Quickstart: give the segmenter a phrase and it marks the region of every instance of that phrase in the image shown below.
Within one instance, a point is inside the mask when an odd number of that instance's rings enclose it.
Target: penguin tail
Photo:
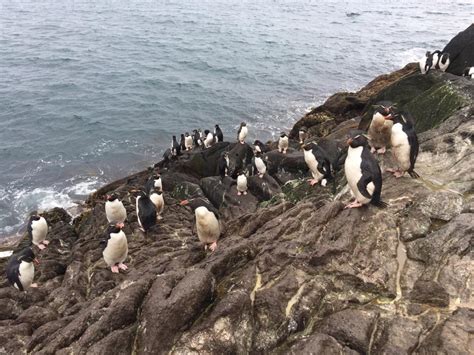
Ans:
[[[372,204],[377,207],[382,209],[388,207],[388,204],[382,201],[383,200],[378,200],[376,201],[372,200],[371,203]]]
[[[408,170],[409,175],[413,178],[415,179],[420,178],[420,175],[413,170],[409,171]]]

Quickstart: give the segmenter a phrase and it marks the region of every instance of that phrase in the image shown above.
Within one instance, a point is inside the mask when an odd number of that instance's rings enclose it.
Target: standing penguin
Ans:
[[[185,150],[188,151],[192,150],[193,146],[193,138],[187,131],[185,134]]]
[[[263,156],[261,152],[256,152],[254,157],[253,160],[254,175],[256,175],[256,171],[257,172],[259,177],[262,178],[266,172],[267,168],[263,158]]]
[[[289,146],[289,139],[286,133],[282,132],[279,139],[278,146],[278,151],[281,153],[286,154],[287,150]]]
[[[214,138],[213,134],[209,130],[205,130],[204,133],[205,134],[204,145],[205,148],[208,148],[212,146],[214,142]]]
[[[171,147],[172,156],[176,156],[180,155],[181,147],[179,143],[177,141],[176,136],[173,136]]]
[[[159,173],[154,173],[148,180],[145,185],[145,193],[149,195],[156,190],[163,191],[161,174]]]
[[[331,171],[331,164],[326,152],[320,147],[316,143],[310,142],[303,145],[304,158],[307,165],[312,175],[313,179],[309,180],[311,186],[312,186],[320,182],[322,186],[326,186],[328,181],[333,180],[333,177]]]
[[[393,126],[391,132],[391,138],[392,152],[398,164],[398,169],[387,169],[387,171],[392,172],[397,179],[403,176],[406,171],[413,178],[419,178],[419,175],[414,170],[415,164],[419,150],[419,146],[417,136],[415,131],[413,118],[407,113],[399,113],[393,114],[386,118],[393,121]]]
[[[185,135],[183,134],[181,134],[180,141],[180,147],[181,151],[185,151],[186,150],[185,139]]]
[[[102,245],[103,249],[102,253],[104,260],[108,267],[110,267],[113,273],[119,273],[119,269],[122,270],[126,270],[129,268],[123,263],[126,259],[128,254],[128,244],[126,236],[122,229],[124,225],[123,223],[119,223],[115,224],[109,225],[107,229],[104,234],[104,239],[99,243]]]
[[[30,217],[27,229],[29,238],[30,238],[31,242],[35,245],[41,250],[45,249],[50,242],[45,239],[48,232],[48,225],[45,218],[37,215],[34,215]]]
[[[238,140],[241,144],[243,144],[245,143],[245,139],[248,133],[248,129],[246,123],[244,122],[242,122],[239,127],[237,136]]]
[[[431,52],[429,51],[428,50],[425,54],[425,56],[420,59],[419,64],[420,70],[422,74],[427,74],[433,67],[433,56]]]
[[[243,195],[247,195],[248,186],[247,183],[247,177],[244,171],[242,170],[240,170],[237,175],[237,193],[239,196],[243,194]]]
[[[369,143],[372,148],[372,153],[376,152],[383,155],[386,151],[386,147],[390,144],[391,130],[393,124],[391,120],[386,119],[391,116],[391,111],[392,107],[389,105],[379,105],[375,110],[372,119],[371,123],[368,130]]]
[[[193,140],[195,147],[199,147],[203,145],[201,137],[199,130],[193,130]]]
[[[254,152],[265,153],[269,151],[269,150],[266,145],[259,140],[255,140],[254,143]]]
[[[6,270],[7,278],[10,284],[19,290],[22,291],[30,287],[37,287],[37,284],[33,283],[35,269],[33,263],[39,263],[30,247],[26,247],[28,248],[23,249],[18,253],[12,255],[7,265]]]
[[[155,206],[148,196],[144,191],[140,191],[136,199],[136,207],[137,217],[141,230],[146,233],[149,229],[155,225],[157,220],[157,214]]]
[[[217,142],[223,142],[223,134],[221,129],[217,123],[215,126],[214,134],[216,138]]]
[[[105,207],[106,217],[109,223],[109,224],[124,223],[127,217],[126,209],[123,204],[118,198],[116,194],[106,195],[107,202],[106,200]]]
[[[221,232],[218,216],[214,213],[204,206],[200,206],[195,209],[196,229],[199,240],[205,245],[206,250],[208,246],[212,253],[217,247],[217,241],[220,236]]]
[[[226,176],[230,175],[229,174],[229,156],[228,152],[222,152],[220,156],[217,163],[218,165],[218,171],[221,178],[222,179]]]
[[[298,133],[299,135],[299,143],[302,144],[303,144],[307,137],[307,128],[304,126],[300,128]]]
[[[382,176],[380,168],[377,161],[370,151],[368,140],[361,132],[357,131],[352,133],[347,142],[349,146],[347,156],[345,162],[345,172],[346,178],[352,193],[355,198],[355,201],[345,206],[345,208],[356,208],[370,203],[378,207],[382,208],[388,205],[381,200],[382,182]]]
[[[157,219],[161,219],[164,218],[160,215],[163,213],[165,203],[164,202],[163,194],[161,190],[156,189],[155,191],[151,192],[150,197],[150,199],[153,203],[155,207],[157,215]]]

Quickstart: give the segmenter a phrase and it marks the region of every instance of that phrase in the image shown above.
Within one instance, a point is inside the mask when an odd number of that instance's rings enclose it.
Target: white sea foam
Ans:
[[[404,51],[402,51],[396,55],[396,63],[397,67],[402,67],[406,65],[408,63],[414,62],[418,62],[423,56],[426,52],[426,51],[430,49],[418,47],[415,47]]]

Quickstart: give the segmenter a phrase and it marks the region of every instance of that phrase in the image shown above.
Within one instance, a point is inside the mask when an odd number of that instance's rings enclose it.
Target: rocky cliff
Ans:
[[[359,92],[336,94],[299,121],[292,132],[292,138],[301,125],[307,126],[312,136],[331,153],[336,164],[343,154],[343,139],[349,128],[367,128],[373,104],[381,99],[388,99],[411,111],[415,117],[421,148],[416,168],[421,179],[399,178],[384,173],[382,197],[390,206],[385,209],[369,207],[352,210],[342,209],[350,197],[341,171],[336,176],[336,184],[326,187],[308,185],[306,166],[295,141],[286,157],[274,150],[267,154],[270,174],[263,179],[249,178],[250,194],[238,198],[233,178],[216,178],[216,159],[223,150],[230,151],[232,170],[241,160],[248,162],[252,155],[250,146],[224,142],[204,151],[196,150],[176,160],[164,160],[154,167],[162,173],[166,204],[164,219],[145,236],[138,227],[132,190],[144,184],[150,172],[145,171],[105,186],[90,197],[81,216],[72,221],[66,212],[57,208],[44,214],[50,225],[50,246],[40,253],[41,264],[34,277],[41,287],[21,293],[7,285],[4,279],[0,282],[0,353],[13,354],[29,352],[39,354],[252,353],[373,353],[445,353],[468,354],[473,348],[474,316],[472,296],[474,213],[473,185],[474,81],[437,71],[423,77],[410,65],[400,71],[377,78]],[[114,190],[124,202],[129,215],[125,230],[129,243],[128,272],[113,275],[102,260],[99,239],[106,226],[103,196]],[[225,227],[215,253],[205,252],[193,232],[193,214],[190,208],[178,205],[182,198],[207,197],[221,212]],[[382,168],[392,164],[388,154],[379,160]],[[0,258],[0,268],[4,268],[6,260]]]

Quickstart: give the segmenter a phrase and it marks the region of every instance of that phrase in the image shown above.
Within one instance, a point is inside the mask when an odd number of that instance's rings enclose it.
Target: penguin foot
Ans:
[[[327,181],[328,180],[324,179],[321,181],[321,185],[324,187],[326,187],[327,183]]]
[[[237,194],[238,196],[242,195],[242,194],[239,190]]]
[[[158,220],[162,220],[164,218],[162,216],[157,214],[157,218]]]
[[[43,242],[42,240],[42,244],[47,245],[45,246],[49,245],[50,242],[48,240],[44,240]]]
[[[39,244],[37,245],[40,250],[42,250],[46,248],[46,246],[42,244]]]
[[[128,268],[125,264],[121,263],[119,263],[118,268],[122,270],[127,270]]]
[[[33,283],[29,286],[32,288],[38,288],[38,284],[37,283]]]
[[[398,171],[398,169],[388,168],[384,171],[391,173],[396,173],[394,172]]]
[[[119,267],[116,265],[112,266],[111,265],[111,269],[112,273],[119,273]]]
[[[263,178],[264,175],[262,174],[257,175],[260,177],[258,178]]]
[[[371,147],[371,153],[374,154],[377,150],[373,147]]]
[[[286,154],[287,152],[286,148],[284,151],[283,149],[283,154]]]
[[[244,141],[240,141],[241,144],[244,144]]]
[[[214,252],[217,247],[217,242],[213,242],[209,247],[210,251],[213,252]]]
[[[404,174],[404,172],[399,170],[397,171],[396,171],[393,173],[395,177],[395,178],[399,178],[403,176]]]
[[[381,155],[385,154],[386,151],[386,147],[383,147],[377,150],[377,154],[383,154]]]
[[[244,190],[243,195],[247,195],[247,191],[245,191]]]
[[[348,209],[361,207],[364,205],[358,202],[359,201],[355,201],[353,202],[352,202],[345,206],[344,209]]]
[[[310,185],[313,186],[318,183],[318,180],[316,179],[311,179],[309,180],[308,180]]]

